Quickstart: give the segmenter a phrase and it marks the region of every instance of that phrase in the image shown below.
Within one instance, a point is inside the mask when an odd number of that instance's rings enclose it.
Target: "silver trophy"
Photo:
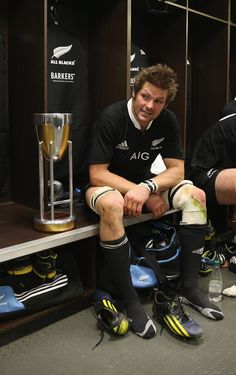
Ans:
[[[34,228],[43,232],[60,232],[69,230],[75,228],[75,216],[73,213],[73,179],[72,156],[72,141],[70,140],[72,127],[72,113],[34,113],[34,120],[38,139],[39,153],[39,189],[40,211],[40,215],[34,217]],[[68,150],[69,186],[69,198],[61,201],[55,201],[54,180],[54,163],[60,161]],[[49,161],[49,181],[47,180],[45,185],[45,164],[44,159]],[[55,209],[57,205],[68,204],[69,208],[68,212]],[[45,190],[49,186],[50,197],[49,202],[45,202]]]

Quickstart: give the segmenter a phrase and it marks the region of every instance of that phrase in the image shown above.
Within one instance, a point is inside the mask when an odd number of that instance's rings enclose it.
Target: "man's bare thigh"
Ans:
[[[223,204],[227,205],[236,204],[236,168],[229,168],[231,169],[226,169],[221,171],[218,175],[215,182],[216,197],[219,204]]]

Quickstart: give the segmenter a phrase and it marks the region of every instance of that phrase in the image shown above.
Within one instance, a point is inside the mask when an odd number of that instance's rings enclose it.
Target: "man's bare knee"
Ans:
[[[177,191],[173,199],[176,208],[182,209],[182,222],[188,224],[206,224],[206,201],[205,192],[198,188],[193,185],[184,185]]]
[[[206,196],[205,192],[201,189],[194,186],[192,188],[192,197],[201,204],[205,207],[206,205]]]
[[[110,220],[114,220],[116,218],[123,218],[124,201],[122,195],[117,191],[111,191],[113,192],[108,192],[101,197],[99,199],[96,206],[102,219]]]

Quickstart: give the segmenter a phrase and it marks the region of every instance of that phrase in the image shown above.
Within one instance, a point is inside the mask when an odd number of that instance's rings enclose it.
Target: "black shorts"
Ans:
[[[194,176],[193,181],[194,185],[200,188],[204,191],[206,195],[207,205],[217,205],[218,203],[216,197],[215,185],[215,181],[217,176],[223,169],[224,168],[210,168],[212,169],[199,171],[199,173]]]

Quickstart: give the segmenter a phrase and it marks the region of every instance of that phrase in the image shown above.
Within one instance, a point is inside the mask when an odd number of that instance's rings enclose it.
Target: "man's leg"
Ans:
[[[236,205],[236,168],[230,168],[232,169],[227,169],[223,170],[218,174],[216,178],[215,183],[216,198],[218,203],[222,205]]]
[[[231,206],[230,215],[230,225],[232,229],[236,230],[236,168],[230,168],[232,169],[227,169],[223,170],[217,175],[215,183],[215,189],[216,199],[219,205],[229,205]]]
[[[96,210],[100,215],[100,227],[99,231],[100,241],[100,245],[103,255],[104,264],[107,274],[106,280],[111,283],[125,309],[130,320],[131,329],[138,335],[144,338],[150,338],[154,336],[156,332],[155,325],[145,312],[134,287],[133,287],[130,273],[129,244],[123,225],[123,197],[118,191],[110,190],[96,197]],[[86,194],[87,201],[91,207],[91,198],[97,195],[92,187]],[[100,288],[106,288],[106,285],[99,285]]]
[[[169,196],[171,197],[173,207],[182,210],[182,220],[180,224],[180,240],[182,251],[182,266],[183,290],[183,294],[185,298],[185,302],[188,302],[195,306],[204,316],[218,320],[223,318],[223,314],[217,306],[210,302],[208,300],[207,296],[203,295],[198,288],[198,273],[205,242],[206,216],[205,195],[203,191],[189,183],[184,185],[183,182],[179,184],[180,188],[176,187],[172,188]],[[168,197],[166,193],[164,197]]]

